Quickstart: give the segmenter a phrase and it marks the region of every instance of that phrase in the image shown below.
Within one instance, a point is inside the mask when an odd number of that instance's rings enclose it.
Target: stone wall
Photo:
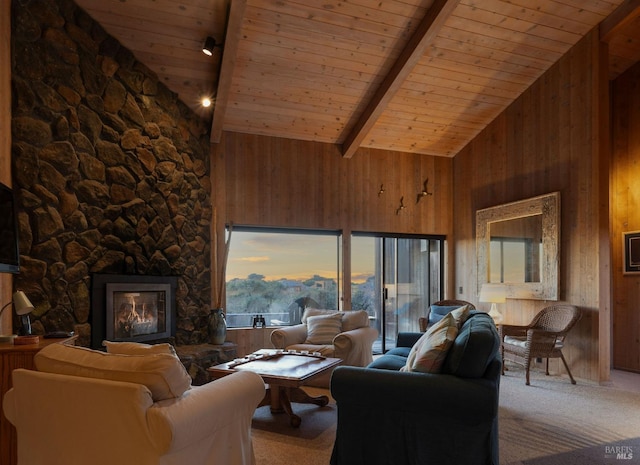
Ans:
[[[35,0],[28,2],[14,1],[12,7],[12,145],[13,183],[19,204],[20,249],[22,270],[15,280],[15,287],[24,290],[37,308],[32,314],[34,334],[58,330],[74,331],[80,335],[80,345],[90,345],[90,274],[105,273],[178,276],[176,343],[197,344],[207,341],[207,318],[210,307],[210,229],[211,209],[209,163],[208,123],[199,119],[162,84],[154,74],[70,0]]]

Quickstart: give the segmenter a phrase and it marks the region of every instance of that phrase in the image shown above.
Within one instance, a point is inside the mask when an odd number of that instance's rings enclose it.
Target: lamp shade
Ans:
[[[15,310],[18,315],[24,315],[28,314],[33,311],[35,307],[33,305],[26,295],[23,291],[16,291],[13,296],[13,302]]]
[[[506,303],[506,297],[504,291],[498,286],[491,286],[483,285],[480,293],[479,300],[480,302],[495,303]]]

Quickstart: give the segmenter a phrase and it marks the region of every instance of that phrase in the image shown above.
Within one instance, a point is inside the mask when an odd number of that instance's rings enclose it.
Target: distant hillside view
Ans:
[[[235,278],[226,282],[226,306],[227,324],[231,327],[251,326],[255,315],[263,315],[268,326],[299,324],[305,308],[338,309],[338,286],[335,279],[327,278],[317,275],[303,281],[286,279],[266,280],[264,275],[258,274],[251,274],[244,279]],[[374,287],[374,276],[370,276],[365,282],[360,284],[352,283],[352,309],[366,309],[373,315]]]

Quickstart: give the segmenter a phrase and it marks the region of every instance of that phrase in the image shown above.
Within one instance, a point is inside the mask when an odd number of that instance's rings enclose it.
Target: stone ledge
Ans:
[[[193,381],[193,385],[201,385],[212,381],[206,368],[222,363],[230,361],[236,358],[237,350],[237,344],[230,342],[226,342],[222,345],[205,344],[193,345],[179,345],[175,346],[176,352],[178,356],[190,375]]]

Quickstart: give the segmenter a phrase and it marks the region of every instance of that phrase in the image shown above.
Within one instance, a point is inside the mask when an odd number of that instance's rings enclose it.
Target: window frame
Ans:
[[[229,237],[230,247],[229,252],[233,246],[233,233],[242,232],[272,234],[282,234],[320,236],[328,236],[336,238],[336,300],[335,305],[336,311],[342,310],[343,278],[343,265],[342,250],[343,234],[341,230],[331,229],[295,228],[287,227],[265,226],[239,225],[233,224],[232,228],[228,223],[225,227],[225,235]],[[224,308],[228,310],[228,296],[227,287],[229,283],[225,275],[224,282]],[[229,323],[229,317],[227,317],[227,324],[229,328],[246,328],[248,325],[234,325]],[[291,324],[278,324],[268,325],[269,327],[286,326]]]

